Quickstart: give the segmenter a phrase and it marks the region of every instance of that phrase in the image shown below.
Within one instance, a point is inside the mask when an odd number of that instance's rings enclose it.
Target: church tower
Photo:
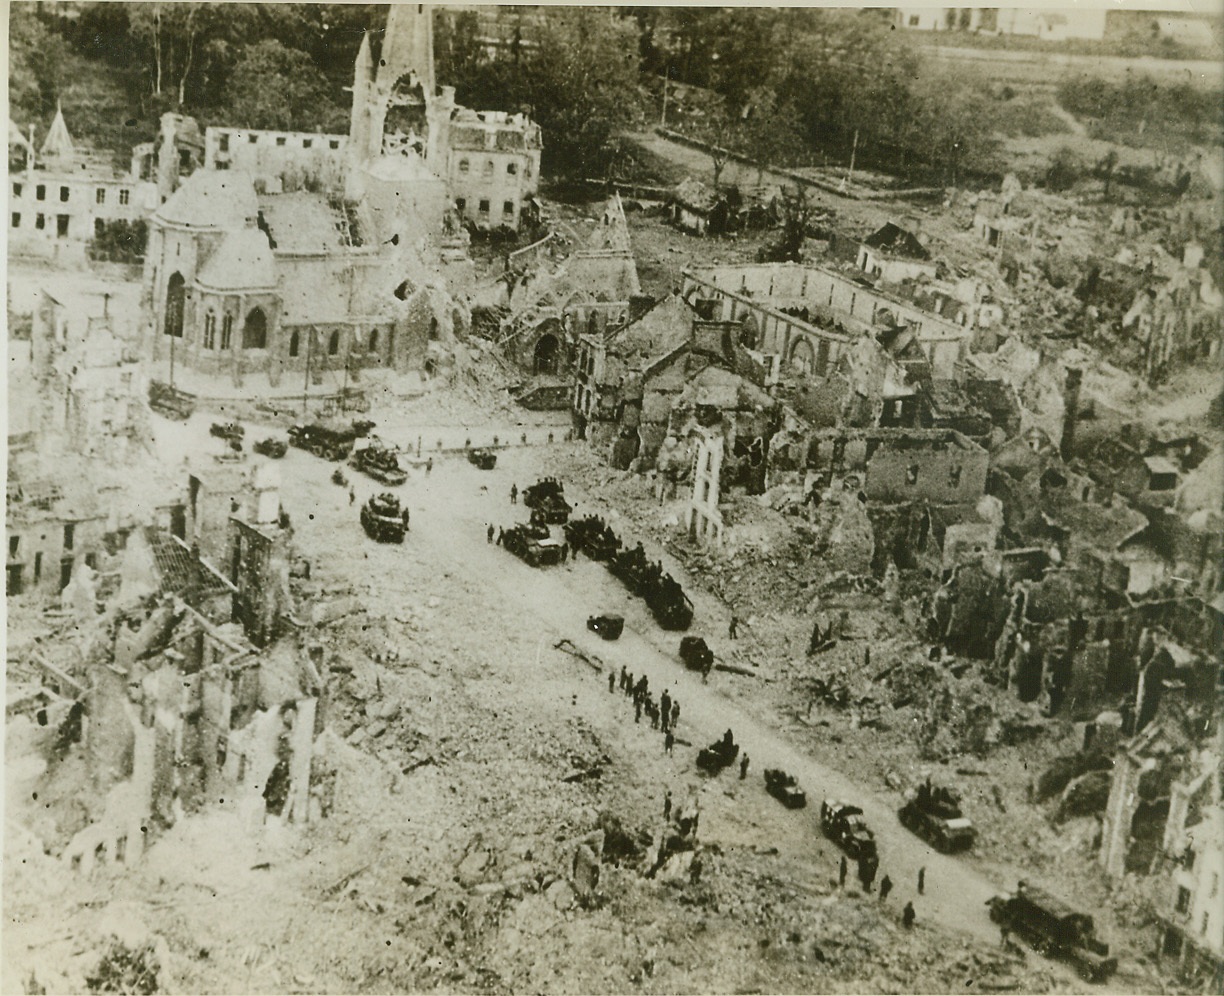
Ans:
[[[368,32],[363,37],[355,65],[350,122],[350,128],[347,155],[350,170],[365,161],[370,156],[371,140],[371,111],[374,74]]]
[[[435,89],[432,19],[431,4],[391,3],[377,77],[380,89],[389,95],[399,80],[413,73],[426,98],[433,97]]]

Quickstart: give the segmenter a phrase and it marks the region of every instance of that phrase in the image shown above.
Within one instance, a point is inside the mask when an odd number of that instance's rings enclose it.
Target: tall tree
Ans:
[[[332,97],[327,79],[304,52],[286,47],[274,39],[266,39],[246,48],[236,64],[229,82],[229,114],[232,121],[245,127],[278,130],[326,131],[343,126],[345,111]]]

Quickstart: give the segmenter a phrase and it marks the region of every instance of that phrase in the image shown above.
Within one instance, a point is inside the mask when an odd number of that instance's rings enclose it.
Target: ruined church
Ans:
[[[206,130],[203,167],[184,179],[152,215],[144,270],[143,329],[147,354],[162,368],[232,378],[235,385],[290,387],[382,367],[399,371],[432,369],[431,357],[466,332],[470,317],[463,298],[473,276],[465,227],[518,227],[534,210],[541,144],[539,128],[522,114],[478,113],[456,106],[453,87],[438,87],[434,81],[432,15],[428,5],[392,5],[377,55],[367,34],[357,55],[349,135],[310,134],[211,127]]]

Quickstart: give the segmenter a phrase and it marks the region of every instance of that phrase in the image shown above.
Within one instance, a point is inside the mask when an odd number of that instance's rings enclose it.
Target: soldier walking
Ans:
[[[568,557],[569,549],[568,543],[564,543],[561,545],[560,558],[562,564],[566,563]]]
[[[487,542],[492,545],[494,538],[495,530],[493,525],[489,524],[487,528]]]
[[[892,879],[886,874],[881,881],[880,888],[879,898],[881,902],[886,900],[893,887]]]
[[[746,753],[741,757],[740,768],[740,780],[745,780],[750,761],[749,757]]]
[[[350,487],[349,491],[350,507],[355,503],[355,491],[353,487]]]
[[[902,920],[903,926],[907,929],[912,929],[916,916],[912,902],[908,902],[904,908]]]
[[[512,483],[510,491],[510,503],[514,506],[517,502],[518,490],[516,484]]]
[[[680,711],[680,705],[678,700],[673,700],[672,705],[670,721],[670,726],[674,729],[678,722],[678,718]]]
[[[632,673],[627,673],[624,689],[627,696],[630,696],[636,699],[636,691],[634,683],[634,678]]]
[[[614,671],[610,671],[608,677],[608,686],[610,694],[615,692],[616,674]]]
[[[672,807],[672,794],[669,788],[665,792],[663,807],[663,817],[665,821],[670,819]]]
[[[425,466],[426,476],[428,477],[432,470],[433,462],[432,457],[428,458]],[[419,451],[419,444],[418,446],[418,453]]]
[[[669,729],[666,733],[664,740],[664,749],[666,754],[671,754],[674,744],[674,733]]]
[[[499,527],[496,539],[496,545],[500,546],[503,545],[504,533],[504,528]]]
[[[622,691],[626,688],[627,682],[627,671],[624,665],[622,665],[619,678],[619,686]]]
[[[917,880],[917,890],[920,896],[924,894],[925,884],[925,876],[926,870],[924,866],[919,869]]]
[[[668,690],[665,690],[662,694],[660,702],[661,708],[661,718],[662,728],[665,732],[669,730],[671,723],[671,711],[672,701]]]
[[[728,631],[728,638],[732,640],[737,639],[738,625],[739,621],[736,615],[732,614],[729,622]]]
[[[841,857],[839,867],[839,887],[844,888],[848,872],[848,862],[847,857],[843,854]]]
[[[635,699],[635,723],[640,723],[642,708],[642,700],[640,696]]]

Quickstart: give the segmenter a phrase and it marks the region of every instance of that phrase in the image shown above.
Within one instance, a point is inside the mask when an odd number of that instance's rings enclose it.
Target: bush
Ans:
[[[1062,146],[1051,158],[1050,165],[1045,176],[1045,185],[1049,190],[1057,192],[1068,190],[1079,181],[1084,172],[1084,164],[1076,153],[1068,147]]]

